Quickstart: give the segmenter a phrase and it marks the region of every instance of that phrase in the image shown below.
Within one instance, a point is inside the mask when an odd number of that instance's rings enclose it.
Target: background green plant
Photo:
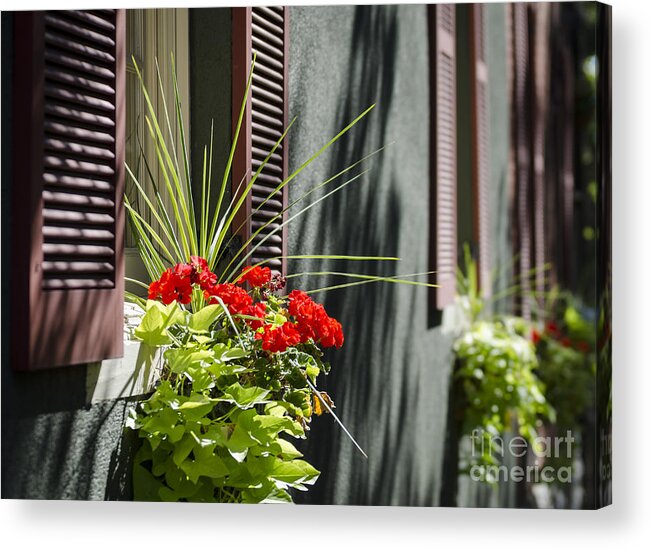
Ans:
[[[478,287],[477,267],[467,243],[464,247],[464,265],[457,270],[457,284],[460,305],[466,316],[466,327],[453,346],[456,357],[453,382],[459,399],[456,408],[463,413],[461,435],[470,435],[475,429],[479,430],[487,443],[481,446],[485,451],[467,456],[461,469],[466,472],[474,464],[496,465],[497,461],[491,452],[491,437],[501,436],[510,431],[515,420],[519,434],[533,445],[543,418],[554,421],[555,413],[545,397],[546,388],[536,373],[539,364],[534,345],[529,338],[530,323],[519,317],[501,314],[489,316],[486,310],[486,302],[481,298]]]
[[[595,337],[594,326],[582,314],[579,307],[569,295],[559,295],[549,306],[549,317],[554,318],[560,334],[556,338],[541,329],[540,341],[536,347],[540,365],[537,374],[546,386],[546,395],[549,402],[554,406],[557,416],[557,424],[560,429],[578,429],[581,425],[582,418],[591,407],[594,401],[594,393],[596,366],[595,353]]]

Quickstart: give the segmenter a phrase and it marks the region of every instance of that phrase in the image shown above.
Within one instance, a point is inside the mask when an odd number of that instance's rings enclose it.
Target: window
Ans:
[[[126,161],[140,182],[153,197],[153,189],[145,168],[145,160],[155,179],[161,182],[154,146],[145,120],[146,106],[132,59],[132,55],[139,68],[155,109],[163,120],[164,107],[163,96],[166,100],[170,117],[174,116],[173,108],[174,92],[170,55],[174,55],[180,97],[183,108],[185,132],[189,136],[189,52],[188,9],[127,9],[126,36],[127,62],[126,77]],[[126,277],[147,281],[148,275],[140,258],[133,237],[127,228],[125,256]],[[137,200],[139,194],[128,174],[126,183],[127,195],[132,200]],[[176,150],[180,151],[176,125],[171,117]],[[160,89],[156,65],[157,59],[161,75],[163,94]],[[127,289],[134,292],[142,292],[141,288],[127,284]],[[165,189],[161,184],[160,193],[165,196]]]

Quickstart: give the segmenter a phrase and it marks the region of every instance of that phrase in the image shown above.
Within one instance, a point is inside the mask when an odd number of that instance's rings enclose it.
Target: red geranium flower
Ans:
[[[263,302],[259,302],[249,306],[246,315],[259,318],[261,320],[251,320],[247,319],[247,323],[252,329],[256,330],[264,325],[264,319],[266,312],[266,304]]]
[[[590,348],[588,342],[584,341],[579,341],[577,344],[577,349],[585,353],[589,352]]]
[[[343,331],[340,323],[336,320],[328,316],[323,305],[314,302],[306,293],[299,290],[294,290],[289,295],[289,313],[297,319],[297,328],[301,335],[303,343],[310,338],[320,342],[322,346],[327,347],[335,346],[339,349],[343,344]]]
[[[196,279],[195,283],[199,284],[200,288],[205,291],[215,286],[217,282],[217,276],[209,270],[204,270],[196,275]]]
[[[244,268],[240,277],[236,283],[241,284],[248,282],[253,287],[259,287],[268,283],[271,279],[271,271],[269,267],[253,266],[255,267],[246,267]]]
[[[546,332],[550,334],[552,337],[556,337],[560,335],[560,331],[556,323],[552,321],[548,321],[546,325]]]
[[[327,321],[320,325],[320,344],[324,347],[330,347],[334,346],[339,349],[343,345],[344,339],[343,332],[341,324],[335,319],[329,317]]]
[[[178,266],[184,264],[179,264],[173,268],[169,268],[162,274],[160,279],[151,283],[149,288],[148,299],[160,299],[166,305],[176,301],[185,304],[190,303],[192,294],[192,287],[190,277],[179,274],[185,271]]]
[[[262,346],[263,350],[271,352],[283,352],[289,347],[297,345],[301,340],[301,336],[294,323],[286,322],[281,326],[266,325],[263,332],[257,332],[254,339],[262,340]]]
[[[541,339],[541,334],[535,329],[533,329],[531,333],[531,340],[536,347],[539,343]]]
[[[223,284],[216,284],[204,291],[204,296],[208,302],[216,302],[218,296],[224,303],[231,314],[247,314],[250,305],[252,305],[253,300],[245,290],[229,283]]]
[[[191,259],[190,263],[193,268],[197,271],[209,271],[208,265],[207,261],[203,258],[199,256],[191,256],[190,259]]]
[[[568,337],[563,337],[561,340],[561,345],[564,347],[568,348],[572,346],[572,342],[570,338]]]

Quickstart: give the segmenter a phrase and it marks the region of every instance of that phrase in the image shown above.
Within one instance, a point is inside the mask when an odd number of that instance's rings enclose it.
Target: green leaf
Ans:
[[[167,331],[169,327],[175,323],[183,321],[183,313],[176,302],[174,302],[166,306],[159,302],[150,300],[147,303],[147,310],[144,315],[139,326],[135,329],[134,333],[136,337],[145,343],[152,346],[159,346],[171,344],[171,339]]]
[[[248,356],[249,352],[244,349],[240,347],[229,347],[224,344],[220,343],[213,347],[214,356],[215,360],[225,362],[242,358]]]
[[[306,374],[312,379],[313,383],[318,375],[319,375],[320,371],[319,367],[316,365],[314,361],[312,361],[306,365]]]
[[[177,373],[184,373],[194,364],[200,365],[202,361],[211,361],[213,358],[213,353],[209,350],[200,350],[191,347],[189,348],[173,348],[165,351],[164,356],[172,372]]]
[[[279,457],[284,460],[291,460],[302,457],[304,455],[291,443],[281,438],[279,438],[271,445],[270,449]]]
[[[191,482],[196,483],[200,476],[206,476],[210,478],[220,478],[226,476],[228,473],[228,469],[217,455],[211,454],[211,457],[198,460],[186,460],[179,466],[187,475]]]
[[[185,430],[183,425],[177,425],[179,418],[177,413],[168,408],[164,408],[159,413],[149,416],[143,420],[142,430],[155,435],[165,435],[171,442],[176,443],[181,439]]]
[[[158,480],[143,466],[138,464],[133,467],[133,477],[134,499],[137,501],[160,501],[159,490],[165,486]]]
[[[223,308],[218,304],[212,304],[204,307],[195,313],[191,315],[188,326],[192,332],[208,332],[213,323],[224,313]]]
[[[184,419],[191,421],[195,421],[200,418],[203,417],[211,411],[213,407],[214,400],[198,393],[193,393],[189,399],[184,402],[178,407],[177,411],[182,412]]]
[[[265,397],[269,394],[269,390],[259,387],[254,386],[245,388],[237,382],[224,389],[224,396],[219,398],[218,400],[235,403],[239,408],[246,409],[251,407],[257,404],[265,402]]]
[[[188,456],[192,450],[195,444],[195,439],[190,433],[186,433],[180,441],[175,445],[173,455],[173,462],[178,468],[181,464]]]
[[[299,424],[289,417],[285,416],[260,415],[254,410],[247,410],[238,416],[237,426],[244,430],[252,439],[262,444],[268,444],[274,442],[280,432],[287,432],[296,436],[304,433]]]
[[[276,460],[270,476],[275,479],[292,484],[296,483],[312,485],[318,479],[320,472],[307,462],[303,460],[298,460],[286,461]]]

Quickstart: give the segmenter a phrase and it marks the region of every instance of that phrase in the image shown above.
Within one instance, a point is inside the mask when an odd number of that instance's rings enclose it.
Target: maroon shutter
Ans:
[[[17,369],[34,369],[90,362],[123,355],[123,242],[124,78],[125,10],[83,11],[24,12],[15,14],[14,121],[12,207],[12,284],[15,291],[12,303],[12,366]]]
[[[531,12],[533,33],[532,42],[532,66],[533,126],[532,130],[533,178],[533,237],[536,299],[540,306],[543,306],[547,275],[546,266],[547,259],[546,248],[545,203],[545,180],[546,172],[545,167],[546,151],[547,115],[550,92],[549,79],[549,15],[550,5],[546,3],[531,4]]]
[[[490,219],[489,201],[490,173],[489,153],[488,149],[489,139],[488,106],[488,72],[486,60],[486,33],[484,4],[472,4],[470,24],[471,50],[472,129],[473,152],[472,173],[473,180],[474,238],[478,245],[478,269],[480,292],[483,297],[488,298],[492,295]]]
[[[511,157],[513,164],[512,174],[515,179],[514,238],[514,253],[516,257],[516,283],[519,283],[521,290],[518,306],[522,315],[528,318],[531,312],[530,296],[532,288],[531,283],[532,256],[531,179],[530,145],[531,129],[530,119],[532,104],[530,100],[530,73],[528,11],[527,5],[523,3],[510,4],[512,42],[510,50],[512,57],[511,63],[512,77],[512,137],[511,142],[513,149]]]
[[[455,5],[428,5],[430,36],[430,110],[431,146],[430,191],[430,259],[431,269],[436,271],[435,281],[439,286],[433,293],[436,307],[440,309],[453,302],[456,290],[457,243],[457,218],[456,121],[456,76],[455,31],[456,26]]]
[[[233,64],[233,128],[235,128],[245,90],[253,54],[257,53],[252,87],[233,164],[233,193],[242,192],[250,178],[257,170],[285,129],[288,119],[288,7],[269,7],[233,8],[233,42],[232,46]],[[283,211],[288,205],[288,186],[268,198],[274,190],[288,175],[287,140],[284,139],[260,174],[235,222],[235,227],[243,226],[239,233],[244,243],[260,228],[273,219],[270,223],[255,236],[247,252],[260,243],[247,262],[254,265],[265,260],[265,265],[278,272],[285,273],[285,260],[280,258],[287,255],[287,232],[285,226],[273,234],[287,217]]]

